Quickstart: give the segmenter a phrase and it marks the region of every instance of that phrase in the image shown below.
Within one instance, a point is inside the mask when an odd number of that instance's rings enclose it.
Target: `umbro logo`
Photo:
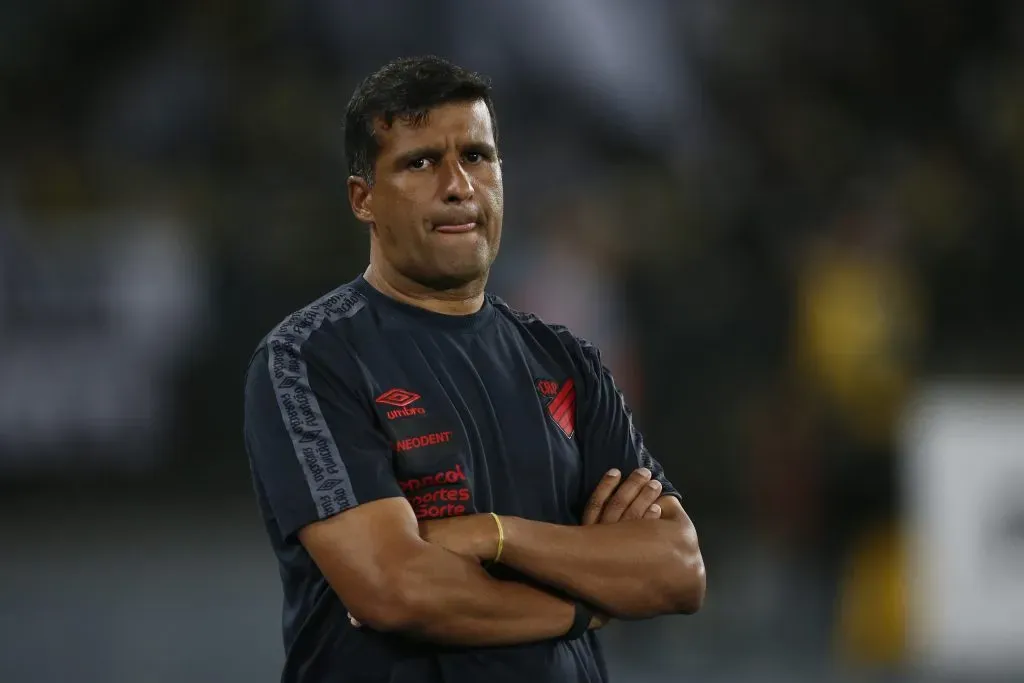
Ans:
[[[378,403],[400,407],[405,407],[415,402],[421,398],[418,394],[407,390],[395,388],[387,391],[376,399],[377,404]]]
[[[560,385],[552,380],[538,380],[536,384],[539,395],[546,401],[546,409],[550,417],[568,438],[573,438],[575,430],[576,404],[576,399],[574,383],[571,378]]]
[[[387,391],[376,399],[377,403],[395,407],[385,413],[388,420],[394,420],[399,418],[426,414],[425,409],[410,405],[421,399],[420,395],[407,390],[395,388]]]

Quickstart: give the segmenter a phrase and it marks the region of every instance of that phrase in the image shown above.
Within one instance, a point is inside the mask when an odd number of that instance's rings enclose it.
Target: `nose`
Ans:
[[[442,187],[445,203],[457,204],[467,201],[473,197],[473,185],[470,177],[459,161],[449,160],[443,164]]]

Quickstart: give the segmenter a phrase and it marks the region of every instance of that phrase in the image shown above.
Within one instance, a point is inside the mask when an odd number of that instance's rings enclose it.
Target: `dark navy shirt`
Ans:
[[[595,347],[562,328],[514,310],[490,294],[479,312],[464,316],[440,315],[384,297],[361,277],[288,317],[263,340],[253,357],[246,377],[244,434],[258,503],[279,564],[284,592],[283,629],[287,656],[282,679],[286,683],[466,682],[595,683],[608,680],[596,632],[575,640],[557,639],[510,647],[456,648],[425,644],[397,635],[352,628],[343,605],[298,540],[297,532],[307,525],[377,499],[405,496],[420,519],[489,512],[566,525],[578,525],[588,497],[608,468],[617,467],[625,474],[640,466],[649,467],[669,495],[678,495],[647,451],[628,408]]]

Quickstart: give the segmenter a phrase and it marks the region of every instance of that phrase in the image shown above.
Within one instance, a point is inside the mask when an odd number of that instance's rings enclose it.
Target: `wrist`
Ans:
[[[476,536],[475,555],[481,562],[488,564],[494,562],[497,557],[499,562],[504,554],[505,530],[507,517],[498,516],[493,513],[485,513],[478,515],[480,522]]]
[[[483,537],[486,541],[480,545],[480,560],[487,564],[499,564],[505,555],[505,532],[507,517],[501,516],[494,512],[489,512],[484,515],[487,531]]]
[[[567,639],[572,640],[582,637],[586,632],[595,628],[595,612],[584,603],[577,601],[574,604],[574,620],[570,628],[564,637]]]

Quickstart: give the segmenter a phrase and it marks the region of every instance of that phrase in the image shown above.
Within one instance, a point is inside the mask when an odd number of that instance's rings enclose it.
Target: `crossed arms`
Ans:
[[[299,538],[354,618],[366,626],[439,643],[475,646],[508,645],[560,637],[570,629],[576,613],[571,599],[523,583],[494,579],[480,563],[495,557],[498,533],[491,515],[474,515],[419,524],[408,501],[396,497],[371,502],[302,529]],[[510,517],[501,517],[505,533],[501,562],[544,584],[588,603],[613,618],[640,619],[664,614],[697,612],[704,598],[705,580],[703,563],[692,523],[675,496],[658,497],[661,486],[648,486],[650,472],[640,468],[620,484],[621,476],[606,475],[593,493],[581,526],[563,526]],[[603,626],[603,620],[595,619],[591,627]]]
[[[585,346],[578,370],[577,433],[585,478],[596,485],[579,526],[564,526],[502,516],[505,538],[501,561],[532,582],[499,581],[482,566],[496,555],[497,528],[491,515],[473,515],[419,524],[384,455],[393,447],[376,425],[372,411],[344,378],[361,376],[355,363],[332,347],[330,357],[281,339],[256,353],[246,377],[245,438],[253,473],[282,538],[295,534],[355,620],[374,630],[396,632],[430,642],[470,646],[509,645],[561,637],[568,632],[575,618],[575,599],[588,604],[607,617],[630,620],[698,610],[706,588],[703,562],[692,523],[672,491],[659,487],[660,466],[648,455],[629,409],[596,352]],[[347,476],[322,482],[306,469],[308,444],[316,444],[330,466],[343,467]],[[323,494],[324,485],[340,487],[343,497],[362,502],[349,508]],[[304,419],[284,419],[300,405],[309,406]],[[617,468],[633,474],[601,477],[601,472]]]

